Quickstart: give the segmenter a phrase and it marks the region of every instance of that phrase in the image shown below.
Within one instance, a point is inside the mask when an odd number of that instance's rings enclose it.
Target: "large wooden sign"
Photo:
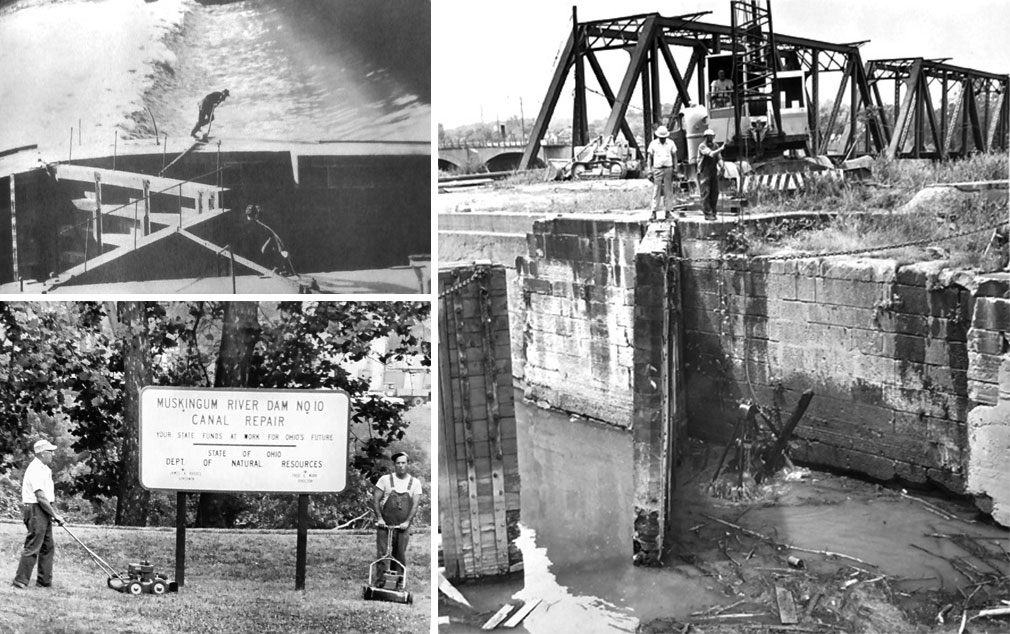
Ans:
[[[149,489],[188,491],[295,493],[320,493],[339,492],[345,488],[348,457],[349,396],[342,391],[160,387],[151,386],[142,389],[139,443],[141,485]]]

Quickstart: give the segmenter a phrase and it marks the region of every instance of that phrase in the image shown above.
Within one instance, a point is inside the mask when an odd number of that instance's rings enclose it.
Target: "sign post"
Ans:
[[[344,391],[217,388],[218,389],[151,386],[142,389],[139,443],[141,485],[150,490],[173,490],[177,492],[176,578],[180,588],[184,585],[186,493],[191,492],[252,492],[299,494],[296,566],[296,589],[304,589],[309,494],[341,492],[346,484],[350,398]]]
[[[296,541],[296,574],[295,589],[300,590],[304,589],[305,583],[307,548],[308,508],[309,495],[300,493],[298,501],[297,536]]]
[[[175,578],[178,588],[184,587],[185,567],[185,541],[186,521],[187,493],[180,490],[177,494],[176,533],[176,555]]]

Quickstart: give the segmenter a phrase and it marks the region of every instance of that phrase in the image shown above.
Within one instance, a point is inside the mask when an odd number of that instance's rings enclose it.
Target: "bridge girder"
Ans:
[[[960,154],[948,151],[953,119],[948,114],[954,88],[971,85],[966,99],[957,98],[965,130],[978,150],[986,151],[1007,148],[1007,76],[952,65],[946,60],[922,60],[916,77],[909,84],[908,73],[918,58],[879,60],[863,64],[858,43],[840,44],[775,33],[775,44],[780,57],[788,56],[807,73],[807,103],[819,105],[820,74],[827,72],[841,73],[840,87],[826,122],[822,122],[816,106],[808,109],[810,136],[808,151],[821,153],[829,141],[844,99],[849,99],[850,114],[844,130],[845,154],[923,155],[926,139],[943,148],[942,156]],[[562,51],[519,167],[527,170],[539,149],[569,73],[576,68],[575,122],[580,128],[573,133],[573,146],[585,141],[585,101],[587,89],[581,63],[587,59],[611,108],[602,134],[606,137],[622,134],[632,146],[638,148],[627,117],[634,91],[640,83],[643,97],[642,110],[646,144],[650,139],[653,122],[671,121],[684,105],[705,102],[705,58],[710,54],[733,50],[732,27],[698,21],[701,14],[671,17],[648,13],[578,23],[573,15],[573,28]],[[597,52],[625,49],[630,55],[616,94],[597,59]],[[878,85],[887,80],[905,81],[910,97],[889,122]],[[660,116],[659,69],[663,64],[675,87],[674,109],[665,116]],[[683,74],[677,65],[670,47],[691,48],[691,61]],[[917,153],[900,151],[908,130],[918,130]],[[931,82],[941,81],[939,117],[933,110],[930,89]],[[691,95],[690,84],[697,79],[696,97]]]

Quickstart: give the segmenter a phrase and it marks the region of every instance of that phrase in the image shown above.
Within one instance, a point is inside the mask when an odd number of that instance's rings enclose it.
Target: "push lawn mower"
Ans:
[[[390,526],[387,532],[387,547],[386,554],[370,564],[369,571],[369,583],[363,587],[363,599],[396,602],[407,604],[412,604],[413,600],[411,593],[404,590],[406,583],[406,565],[392,556],[392,545],[393,531],[398,530]],[[378,566],[385,563],[386,569],[382,575],[378,575]],[[393,570],[391,563],[399,565],[399,571]]]
[[[173,581],[169,581],[166,575],[155,572],[154,566],[145,560],[135,563],[129,563],[126,572],[119,572],[82,542],[66,525],[62,525],[67,532],[91,557],[101,569],[108,575],[107,584],[109,588],[133,595],[139,595],[145,593],[160,595],[170,592],[178,592],[178,584]]]

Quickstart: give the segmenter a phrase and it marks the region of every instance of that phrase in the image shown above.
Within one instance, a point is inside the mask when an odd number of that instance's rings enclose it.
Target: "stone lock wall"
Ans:
[[[996,290],[996,296],[977,297],[971,329],[968,334],[969,374],[969,393],[975,406],[968,415],[968,430],[967,491],[975,497],[977,505],[1004,526],[1010,526],[1010,302],[1008,290],[1010,275],[1004,274],[982,285],[988,291]]]
[[[737,416],[736,403],[745,399],[791,411],[803,390],[813,389],[817,396],[797,430],[794,457],[817,464],[858,471],[883,480],[899,477],[912,482],[936,482],[957,493],[964,490],[967,415],[970,408],[967,385],[968,358],[966,340],[974,303],[968,280],[943,271],[941,264],[898,265],[896,261],[842,258],[795,260],[687,261],[683,262],[687,401],[690,433],[704,438],[727,440]],[[685,252],[695,257],[712,253],[687,239]]]
[[[517,276],[522,285],[522,304],[517,311],[522,317],[525,396],[547,406],[631,430],[634,456],[636,562],[649,565],[659,561],[672,486],[672,464],[678,447],[677,436],[685,430],[676,383],[681,379],[668,341],[679,338],[680,321],[676,318],[679,270],[669,257],[672,239],[669,228],[646,229],[644,222],[597,216],[559,218],[537,221],[528,237],[529,257],[517,259]]]
[[[633,417],[633,376],[635,297],[635,251],[644,234],[644,224],[601,219],[564,217],[537,221],[528,237],[530,257],[517,260],[518,274],[522,284],[522,301],[526,315],[524,326],[524,377],[527,398],[548,403],[552,407],[630,429]]]

